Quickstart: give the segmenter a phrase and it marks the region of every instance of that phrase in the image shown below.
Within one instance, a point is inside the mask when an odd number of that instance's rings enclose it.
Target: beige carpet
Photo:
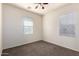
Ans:
[[[4,50],[3,49],[3,54],[1,55],[6,56],[79,56],[79,52],[78,52],[68,49],[62,47],[52,44],[42,41],[37,41],[39,42],[36,42],[29,44],[24,45],[13,48],[8,49]]]

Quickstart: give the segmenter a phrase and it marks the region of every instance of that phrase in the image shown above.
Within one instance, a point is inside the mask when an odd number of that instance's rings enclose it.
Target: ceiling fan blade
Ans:
[[[42,4],[47,5],[49,3],[44,3]]]

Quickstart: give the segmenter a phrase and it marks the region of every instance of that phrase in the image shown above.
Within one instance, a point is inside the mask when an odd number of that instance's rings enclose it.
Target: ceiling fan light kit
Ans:
[[[40,8],[45,9],[44,5],[48,5],[48,3],[35,3],[38,5],[34,8],[37,9],[38,7],[42,7]]]
[[[33,3],[36,4],[35,9],[39,9],[37,8],[41,7],[41,9],[45,9],[45,5],[48,5],[48,3]],[[30,5],[28,8],[29,9],[31,9]]]

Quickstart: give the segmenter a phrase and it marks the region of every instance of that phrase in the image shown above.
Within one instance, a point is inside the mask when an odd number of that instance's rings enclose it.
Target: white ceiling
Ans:
[[[37,8],[36,10],[35,7],[37,4],[31,3],[12,3],[17,6],[25,9],[29,11],[37,13],[43,15],[50,11],[55,9],[66,4],[62,3],[48,3],[48,5],[44,5],[45,7],[45,9],[41,9],[41,7]],[[30,9],[30,7],[31,7],[31,8]]]

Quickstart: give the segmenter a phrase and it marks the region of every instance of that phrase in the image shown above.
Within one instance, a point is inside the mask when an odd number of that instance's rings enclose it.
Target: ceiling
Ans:
[[[41,15],[44,15],[50,11],[60,7],[61,6],[66,5],[63,3],[48,3],[48,5],[44,5],[45,9],[43,9],[40,7],[36,9],[35,10],[35,6],[38,4],[32,3],[12,3],[17,6],[25,9],[32,12],[37,13]]]

